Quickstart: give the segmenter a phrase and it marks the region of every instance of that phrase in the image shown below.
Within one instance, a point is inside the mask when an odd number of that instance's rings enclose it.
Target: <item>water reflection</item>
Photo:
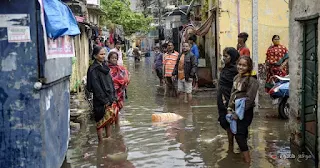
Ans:
[[[117,136],[108,140],[106,140],[99,144],[97,150],[97,162],[96,167],[99,168],[114,168],[118,167],[121,168],[135,168],[135,167],[131,162],[127,160],[128,152],[128,150],[123,140],[123,139],[122,135],[118,134]]]
[[[280,159],[277,155],[281,152],[286,152],[290,151],[289,140],[289,133],[284,129],[285,122],[275,119],[266,119],[265,115],[270,109],[261,110],[255,114],[254,119],[249,131],[249,146],[251,151],[252,161],[251,166],[243,163],[241,155],[227,152],[228,148],[227,137],[225,131],[220,126],[217,121],[218,114],[215,102],[214,94],[206,94],[206,97],[196,96],[192,105],[185,104],[174,98],[163,98],[164,89],[158,86],[158,81],[156,75],[151,73],[151,65],[153,57],[142,59],[141,62],[135,63],[130,59],[128,63],[128,68],[132,75],[131,83],[128,89],[129,94],[129,98],[126,102],[126,107],[121,113],[121,130],[119,134],[115,133],[112,141],[106,141],[102,144],[97,143],[94,122],[89,122],[88,129],[72,136],[68,153],[68,163],[73,167],[117,167],[122,168],[131,167],[144,168],[201,167],[215,168],[220,167],[226,168],[231,167],[251,167],[255,168],[276,167],[313,167],[304,162],[300,163],[294,160],[288,160]],[[182,116],[184,119],[169,123],[152,123],[151,115],[155,113],[175,113]],[[108,155],[125,153],[128,148],[128,154],[127,159],[121,159],[117,162],[113,162],[108,159]],[[239,153],[238,147],[235,143],[235,152]]]

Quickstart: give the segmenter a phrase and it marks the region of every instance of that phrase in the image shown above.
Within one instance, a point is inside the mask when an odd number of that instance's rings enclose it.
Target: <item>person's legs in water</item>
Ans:
[[[105,127],[105,131],[106,135],[105,138],[109,138],[111,135],[111,125],[109,124],[108,123]]]
[[[228,151],[231,152],[233,152],[234,148],[234,134],[232,133],[230,128],[228,128],[226,129],[228,138],[229,147]]]
[[[160,69],[156,69],[156,72],[160,82],[160,86],[163,86],[163,80],[162,69],[158,68]]]
[[[246,163],[250,163],[251,161],[249,150],[247,143],[247,136],[243,134],[237,134],[236,133],[235,138],[240,149],[242,154],[243,154],[244,158],[244,160]]]
[[[184,84],[185,86],[185,91],[186,95],[185,93],[186,100],[190,103],[192,102],[192,86],[193,80],[190,78],[187,82],[186,80]]]
[[[193,79],[193,89],[196,90],[198,89],[198,75],[196,71],[195,77]]]
[[[165,96],[170,96],[170,92],[171,92],[170,88],[170,84],[171,78],[169,77],[165,77],[165,85],[166,83],[165,88]]]
[[[178,94],[179,100],[183,100],[184,98],[184,81],[179,79],[178,82]]]
[[[177,97],[178,96],[177,85],[177,81],[173,81],[172,79],[172,87],[171,85],[172,89],[172,97]]]
[[[97,130],[98,140],[100,143],[103,139],[103,132],[104,128],[101,128]]]
[[[117,117],[115,123],[115,127],[117,131],[120,130],[120,126],[119,117]]]

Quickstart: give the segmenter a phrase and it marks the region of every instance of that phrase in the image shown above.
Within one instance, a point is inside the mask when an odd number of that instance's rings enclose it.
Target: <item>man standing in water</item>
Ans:
[[[164,71],[165,81],[166,85],[165,90],[165,95],[175,97],[177,96],[177,94],[174,82],[176,81],[172,80],[172,75],[174,68],[176,64],[177,58],[178,60],[179,53],[174,50],[174,47],[173,42],[168,42],[167,44],[168,50],[163,59]]]
[[[172,79],[174,79],[178,78],[178,87],[179,97],[180,99],[184,98],[184,101],[187,102],[191,103],[192,97],[192,82],[196,72],[197,67],[197,63],[196,58],[192,52],[190,50],[190,44],[184,41],[182,51],[183,52],[179,57],[176,64],[172,75],[173,75]]]
[[[119,40],[118,39],[115,43],[115,48],[111,49],[110,52],[116,52],[118,55],[118,63],[116,64],[123,66],[123,62],[121,48],[121,41]]]

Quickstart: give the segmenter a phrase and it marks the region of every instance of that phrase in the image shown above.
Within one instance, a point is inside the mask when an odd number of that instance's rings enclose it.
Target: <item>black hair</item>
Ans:
[[[116,39],[115,44],[122,44],[122,41],[121,40],[117,40]]]
[[[186,43],[190,46],[189,42],[185,41],[181,44],[185,44]]]
[[[118,60],[118,53],[116,52],[110,52],[108,55],[108,61],[109,61],[112,55],[115,54],[117,57]]]
[[[231,57],[230,64],[236,64],[240,56],[239,52],[233,47],[227,47],[222,51],[225,52]]]
[[[197,36],[195,35],[191,35],[193,36],[190,36],[188,40],[192,40],[194,42],[198,41],[197,40]]]
[[[239,38],[243,38],[244,40],[244,42],[246,42],[249,36],[248,33],[244,32],[241,32],[238,36]]]
[[[273,41],[277,36],[280,40],[280,36],[278,35],[273,35],[272,40]]]
[[[165,44],[162,44],[162,48],[167,48],[168,44],[167,43],[163,43]]]
[[[167,44],[168,46],[171,42],[172,45],[174,45],[173,41],[168,41]]]
[[[95,45],[93,49],[92,55],[92,59],[94,60],[96,55],[98,55],[102,49],[105,49],[103,47],[96,45]]]

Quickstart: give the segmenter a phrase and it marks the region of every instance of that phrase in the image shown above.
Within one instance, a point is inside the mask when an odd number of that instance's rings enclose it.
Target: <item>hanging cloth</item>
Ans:
[[[195,33],[196,35],[201,36],[205,36],[208,32],[210,29],[215,17],[215,13],[213,12],[216,10],[212,10],[211,13],[210,17],[205,21],[205,23],[200,26],[201,27],[197,29]]]

